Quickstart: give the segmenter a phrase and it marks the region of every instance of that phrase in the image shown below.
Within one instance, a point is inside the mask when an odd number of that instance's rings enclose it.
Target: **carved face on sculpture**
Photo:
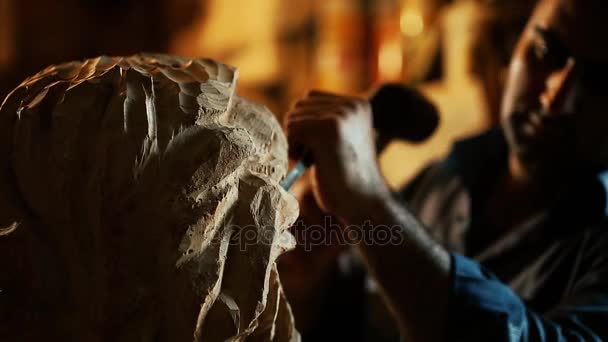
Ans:
[[[289,307],[283,296],[275,265],[276,257],[294,245],[287,229],[297,217],[297,202],[277,185],[286,171],[287,143],[278,123],[267,109],[235,96],[236,70],[209,60],[191,60],[161,55],[139,55],[125,58],[103,57],[53,66],[25,81],[7,97],[0,110],[0,295],[1,336],[21,336],[26,340],[64,338],[87,340],[221,341],[238,336],[238,340],[287,341],[296,338]]]

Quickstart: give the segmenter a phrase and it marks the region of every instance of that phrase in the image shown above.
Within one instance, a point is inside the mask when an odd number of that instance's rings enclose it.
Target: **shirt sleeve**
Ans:
[[[608,288],[594,287],[592,291],[584,291],[566,300],[549,313],[544,315],[531,311],[525,304],[511,289],[477,263],[457,253],[452,253],[452,284],[448,314],[448,340],[454,341],[601,341],[608,338]]]

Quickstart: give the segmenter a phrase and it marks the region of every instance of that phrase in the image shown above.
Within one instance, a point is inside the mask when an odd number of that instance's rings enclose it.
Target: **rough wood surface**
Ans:
[[[192,60],[162,55],[138,55],[129,57],[104,57],[52,66],[23,82],[5,99],[0,111],[0,340],[5,341],[290,341],[298,339],[289,307],[283,295],[275,264],[276,257],[293,246],[293,239],[286,229],[297,216],[297,202],[276,184],[286,173],[286,140],[276,120],[267,109],[235,96],[237,70],[210,60]]]

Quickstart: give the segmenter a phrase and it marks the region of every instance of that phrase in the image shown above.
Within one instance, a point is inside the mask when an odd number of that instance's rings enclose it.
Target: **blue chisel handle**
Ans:
[[[311,166],[313,162],[311,154],[309,152],[305,152],[302,159],[296,163],[296,164],[287,174],[285,178],[281,182],[280,184],[287,192],[291,187],[305,172],[307,168]]]

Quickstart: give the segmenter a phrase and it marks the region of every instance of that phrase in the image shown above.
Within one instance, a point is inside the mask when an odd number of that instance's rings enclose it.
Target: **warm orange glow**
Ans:
[[[339,48],[336,46],[331,46],[326,44],[319,47],[318,54],[318,64],[317,66],[321,72],[335,72],[340,66]]]
[[[409,8],[410,9],[404,9],[401,15],[400,21],[400,25],[402,33],[408,36],[412,37],[420,35],[424,30],[424,22],[421,14],[418,10]]]
[[[203,18],[188,32],[183,33],[181,37],[176,38],[171,52],[189,56],[203,56],[213,58],[232,65],[239,66],[240,84],[247,83],[259,83],[268,82],[276,79],[280,74],[276,40],[278,25],[275,19],[279,6],[279,0],[252,1],[246,0],[221,0],[219,1],[207,1],[206,7],[209,14]]]
[[[378,58],[378,71],[380,79],[384,81],[400,79],[402,74],[403,60],[403,53],[401,41],[398,39],[385,42],[380,48]]]

